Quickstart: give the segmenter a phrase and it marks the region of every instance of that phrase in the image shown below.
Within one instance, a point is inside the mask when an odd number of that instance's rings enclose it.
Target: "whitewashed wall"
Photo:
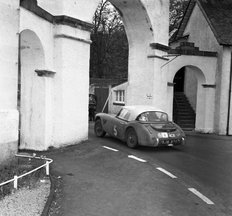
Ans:
[[[54,110],[53,90],[54,86],[54,78],[40,77],[35,72],[35,70],[47,70],[54,71],[54,64],[53,60],[54,50],[53,25],[23,8],[20,8],[20,17],[21,19],[20,24],[21,40],[20,44],[21,62],[21,106],[20,111],[21,115],[20,142],[20,148],[23,149],[44,150],[53,145],[53,128],[54,120],[53,116]]]
[[[55,64],[55,71],[57,71],[55,78],[54,94],[55,98],[54,107],[54,145],[57,146],[62,145],[75,144],[88,138],[88,106],[89,84],[89,67],[90,45],[88,42],[90,39],[90,33],[66,26],[58,26],[55,31],[55,54],[54,58]],[[87,41],[83,42],[78,39],[80,39]],[[71,39],[65,36],[71,36]]]
[[[189,102],[196,113],[197,93],[197,84],[198,84],[196,75],[195,74],[195,70],[191,68],[187,67],[185,69],[185,73],[184,90],[185,94],[187,97],[189,101]]]
[[[17,107],[18,57],[19,32],[22,36],[20,49],[22,56],[23,99],[26,105],[22,107],[21,113],[25,116],[24,127],[21,133],[24,140],[21,145],[22,149],[46,150],[50,146],[60,147],[65,145],[76,144],[88,138],[88,109],[89,77],[90,31],[63,25],[55,25],[22,8],[19,8],[19,0],[10,0],[0,3],[0,22],[1,26],[0,41],[0,118],[1,126],[7,129],[0,132],[0,146],[4,149],[0,155],[4,160],[17,151],[18,133],[17,129],[19,121]],[[158,49],[152,49],[150,43],[159,43],[168,46],[168,31],[169,1],[163,0],[156,1],[144,0],[127,0],[125,5],[125,0],[110,0],[122,13],[129,43],[129,77],[126,98],[126,104],[146,104],[158,106],[172,115],[173,88],[166,84],[172,82],[176,72],[182,67],[186,66],[195,70],[197,74],[198,85],[197,90],[198,91],[196,108],[197,116],[196,128],[205,132],[217,131],[221,134],[225,134],[228,111],[228,97],[231,51],[231,47],[220,47],[212,32],[199,7],[195,7],[185,32],[190,34],[189,41],[195,43],[201,50],[218,51],[219,58],[195,57],[179,57],[169,64],[161,57],[167,53]],[[40,6],[54,15],[64,15],[72,17],[91,23],[93,15],[100,0],[37,0]],[[34,69],[54,71],[54,76],[48,77],[39,77],[35,74]],[[210,88],[204,89],[201,84],[216,84],[216,89]],[[230,133],[232,133],[232,124],[230,124]]]
[[[220,88],[220,92],[218,92],[219,96],[219,100],[217,101],[219,104],[218,109],[216,114],[219,115],[218,118],[218,124],[219,134],[223,134],[223,135],[227,134],[227,126],[229,107],[229,85],[230,81],[231,65],[231,58],[232,48],[230,47],[224,47],[223,49],[222,56],[221,71],[220,69],[221,76],[220,83],[218,84]],[[232,134],[231,124],[232,125],[231,117],[230,115],[229,133],[231,136]],[[232,105],[232,101],[231,103],[230,107]]]
[[[15,0],[11,0],[7,1],[1,1],[0,4],[0,63],[0,132],[0,163],[5,160],[11,157],[17,152],[18,148],[18,125],[17,96],[17,89],[18,57],[18,43],[19,15],[19,1]]]
[[[20,149],[46,150],[49,146],[60,147],[65,145],[76,144],[88,138],[88,101],[90,42],[90,32],[82,29],[65,25],[54,25],[29,11],[19,6],[19,0],[11,0],[6,3],[0,3],[0,21],[2,27],[0,45],[1,49],[0,92],[0,110],[3,110],[2,116],[0,111],[0,120],[13,126],[9,131],[0,137],[0,144],[7,142],[14,143],[14,151],[17,150],[17,131],[18,123],[17,100],[19,32],[21,34],[20,48],[21,58],[22,103],[20,109],[22,124]],[[143,104],[163,103],[163,100],[156,100],[159,98],[163,99],[166,94],[164,85],[160,84],[160,67],[163,63],[163,59],[148,58],[149,55],[162,55],[166,53],[151,48],[150,43],[168,44],[168,11],[169,2],[165,0],[156,1],[140,0],[127,0],[127,5],[121,0],[110,1],[122,11],[130,47],[129,58],[129,73],[128,104],[136,103]],[[91,23],[93,15],[100,0],[79,1],[75,0],[50,1],[38,0],[39,6],[55,15],[65,15]],[[54,76],[38,76],[34,70],[53,71]],[[141,79],[145,80],[141,86]]]
[[[229,83],[231,49],[230,47],[224,48],[220,46],[210,26],[203,13],[198,5],[196,5],[190,18],[185,30],[184,34],[189,33],[189,37],[188,42],[194,42],[196,46],[200,48],[200,50],[211,51],[218,52],[218,57],[216,69],[216,74],[212,74],[212,76],[215,76],[215,82],[216,86],[215,99],[214,126],[214,129],[216,133],[222,134],[226,134],[227,120],[228,113]]]
[[[184,55],[178,57],[165,66],[167,68],[163,72],[163,82],[166,78],[166,83],[168,82],[172,83],[174,79],[175,74],[183,67],[188,67],[195,75],[197,79],[197,83],[196,110],[196,130],[201,131],[207,133],[211,132],[211,133],[215,131],[214,123],[215,103],[215,88],[204,88],[201,84],[210,84],[210,85],[215,83],[215,79],[217,64],[217,58],[213,57],[191,56]],[[171,117],[173,110],[173,87],[167,86],[167,102],[169,102],[167,111]],[[166,70],[169,72],[167,76]]]
[[[30,54],[26,58],[27,54],[22,50],[22,79],[27,73],[27,78],[23,79],[26,82],[22,82],[22,91],[25,90],[22,96],[22,102],[28,104],[21,109],[22,117],[21,148],[40,150],[45,150],[50,146],[59,147],[65,145],[75,144],[87,139],[88,135],[88,110],[89,60],[90,34],[89,32],[62,25],[58,25],[54,26],[50,23],[22,8],[21,9],[21,21],[20,30],[30,29],[36,36],[42,50],[44,63],[42,64],[31,63]],[[38,77],[34,69],[54,71],[55,75],[51,77]],[[22,42],[28,40],[24,37],[22,37]],[[37,54],[33,59],[39,59]],[[31,97],[35,99],[27,101]],[[30,119],[31,116],[35,116],[35,118]]]
[[[111,89],[111,96],[109,102],[109,113],[115,114],[118,113],[121,108],[122,108],[123,104],[119,105],[118,105],[113,104],[117,102],[116,99],[116,91],[121,90],[125,91],[125,104],[123,105],[127,104],[127,94],[128,82],[126,82],[112,88]]]
[[[97,6],[100,2],[100,0],[48,0],[50,1],[44,0],[38,0],[38,5],[54,15],[66,15],[84,21],[91,23],[92,23],[92,21],[93,15],[97,7]]]

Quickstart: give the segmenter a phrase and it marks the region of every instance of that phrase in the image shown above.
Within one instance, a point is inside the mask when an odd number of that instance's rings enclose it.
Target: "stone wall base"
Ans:
[[[19,114],[17,110],[12,109],[9,109],[5,110],[0,110],[0,165],[13,158],[16,153],[17,153],[18,149],[18,132],[19,118]]]
[[[10,161],[12,159],[13,159],[15,155],[18,151],[18,142],[13,142],[11,143],[1,143],[0,146],[1,151],[0,152],[0,165],[3,165]]]

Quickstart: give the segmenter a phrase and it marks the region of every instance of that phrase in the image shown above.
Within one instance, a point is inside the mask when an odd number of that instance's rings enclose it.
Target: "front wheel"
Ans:
[[[131,128],[131,130],[130,128],[127,132],[126,141],[128,147],[132,148],[136,148],[138,145],[138,138],[136,133],[134,129]]]
[[[104,137],[106,133],[103,129],[102,124],[100,119],[96,120],[94,127],[94,131],[96,135],[96,136],[100,137]]]

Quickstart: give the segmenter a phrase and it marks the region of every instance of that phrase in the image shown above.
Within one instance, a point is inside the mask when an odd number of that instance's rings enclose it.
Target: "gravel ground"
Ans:
[[[50,180],[46,179],[47,180],[43,180],[36,183],[35,187],[31,189],[27,188],[23,188],[8,196],[4,197],[4,199],[0,200],[0,216],[40,216],[43,210],[48,197],[50,192]]]

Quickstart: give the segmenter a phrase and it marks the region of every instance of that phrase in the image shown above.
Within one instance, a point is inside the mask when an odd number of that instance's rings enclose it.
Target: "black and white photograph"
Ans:
[[[0,216],[232,216],[232,0],[0,0]]]

